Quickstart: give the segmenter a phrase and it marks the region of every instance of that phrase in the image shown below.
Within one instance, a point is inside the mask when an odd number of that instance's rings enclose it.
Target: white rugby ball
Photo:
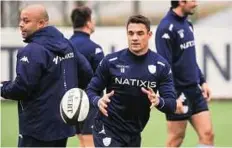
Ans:
[[[66,92],[62,98],[60,105],[60,114],[64,122],[68,124],[75,125],[79,122],[84,121],[86,118],[88,114],[89,110],[89,100],[87,95],[85,91],[79,88],[72,88]]]

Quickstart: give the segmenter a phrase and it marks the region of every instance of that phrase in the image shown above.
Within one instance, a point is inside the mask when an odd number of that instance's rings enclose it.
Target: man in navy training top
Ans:
[[[171,66],[173,74],[175,88],[177,93],[177,96],[185,99],[184,105],[188,106],[188,113],[180,115],[170,114],[166,114],[167,122],[168,133],[168,137],[166,145],[168,147],[176,147],[180,146],[183,141],[188,120],[189,120],[197,133],[199,140],[199,146],[213,147],[214,141],[214,137],[210,114],[208,108],[207,101],[210,101],[211,95],[209,88],[202,73],[197,63],[196,58],[195,44],[193,30],[194,32],[193,25],[187,19],[188,15],[192,15],[196,6],[197,6],[196,1],[186,1],[181,0],[177,1],[171,1],[171,8],[165,17],[161,21],[157,29],[156,33],[155,40],[157,51],[162,56],[168,61]]]
[[[90,82],[87,89],[87,93],[92,104],[100,110],[95,120],[93,131],[94,143],[96,147],[104,147],[108,146],[113,147],[139,147],[141,144],[141,134],[150,116],[150,109],[154,106],[160,111],[168,113],[183,113],[183,106],[181,100],[176,100],[176,97],[170,67],[166,60],[148,48],[148,42],[153,33],[150,30],[150,21],[145,17],[141,15],[136,15],[130,17],[127,23],[127,35],[129,48],[124,49],[106,56],[99,65],[94,76]],[[102,97],[100,97],[100,92],[106,88],[107,93]],[[155,94],[159,89],[160,97]]]
[[[68,39],[64,38],[63,34],[54,27],[52,26],[48,26],[49,22],[49,18],[46,9],[41,5],[29,5],[22,10],[21,12],[19,25],[24,42],[28,43],[25,47],[19,50],[17,56],[17,60],[16,71],[17,75],[14,81],[6,81],[2,83],[1,92],[1,96],[7,99],[18,100],[19,130],[19,136],[18,147],[65,147],[67,142],[67,138],[75,135],[75,127],[64,123],[60,115],[60,101],[65,92],[70,89],[76,87],[81,87],[85,88],[89,82],[93,74],[90,64],[88,62],[82,54],[75,51]]]
[[[71,18],[73,24],[74,32],[74,33],[70,39],[70,40],[79,52],[83,54],[89,62],[90,63],[94,73],[98,65],[103,58],[104,54],[101,47],[90,39],[90,35],[94,32],[95,28],[95,24],[94,20],[92,16],[92,12],[90,8],[86,6],[82,6],[76,8],[72,11]],[[90,106],[90,110],[88,115],[84,122],[85,123],[79,123],[76,126],[77,133],[80,141],[80,147],[94,147],[92,132],[93,122],[96,115],[97,109],[92,106]]]

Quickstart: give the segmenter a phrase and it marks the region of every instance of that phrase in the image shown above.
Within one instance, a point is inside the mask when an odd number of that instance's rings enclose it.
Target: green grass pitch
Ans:
[[[212,116],[213,124],[215,135],[215,146],[225,147],[232,146],[232,101],[214,101],[210,103],[210,108]],[[10,101],[1,101],[1,142],[0,147],[17,147],[18,131],[18,124],[17,107],[16,102]],[[142,134],[142,147],[161,147],[165,146],[166,132],[166,125],[165,118],[164,114],[160,113],[154,108],[151,113],[151,117],[145,129]],[[191,147],[196,147],[198,139],[193,129],[189,124],[187,128],[186,136],[184,142],[182,146]],[[75,137],[69,138],[67,146],[72,147],[78,147],[78,141],[76,135]]]

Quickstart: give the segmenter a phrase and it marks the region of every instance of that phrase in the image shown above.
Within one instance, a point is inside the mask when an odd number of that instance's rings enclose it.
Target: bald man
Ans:
[[[21,12],[19,25],[24,42],[28,43],[24,48],[19,50],[17,56],[17,61],[16,70],[17,76],[14,81],[6,81],[2,83],[1,92],[1,96],[4,98],[18,101],[19,127],[19,136],[18,147],[65,147],[67,142],[67,138],[75,135],[75,128],[64,123],[61,118],[59,108],[61,99],[66,91],[74,87],[85,88],[92,77],[93,73],[90,65],[83,55],[78,52],[71,44],[54,26],[48,26],[49,22],[49,18],[46,9],[41,5],[30,5],[23,9]]]

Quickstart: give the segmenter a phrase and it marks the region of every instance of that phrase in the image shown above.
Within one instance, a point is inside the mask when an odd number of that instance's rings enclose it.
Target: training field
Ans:
[[[210,107],[212,115],[213,124],[215,133],[215,145],[221,147],[232,146],[232,101],[214,101],[210,103]],[[15,102],[9,101],[1,101],[1,147],[13,147],[17,146],[18,130],[18,125],[17,106]],[[158,112],[156,109],[153,109],[150,120],[142,134],[143,141],[142,142],[142,146],[157,147],[164,146],[166,136],[165,119],[163,114]],[[188,126],[185,140],[182,146],[193,147],[197,145],[197,137],[193,130],[191,126]],[[76,137],[69,138],[68,145],[70,147],[74,147],[78,146],[78,141]]]

